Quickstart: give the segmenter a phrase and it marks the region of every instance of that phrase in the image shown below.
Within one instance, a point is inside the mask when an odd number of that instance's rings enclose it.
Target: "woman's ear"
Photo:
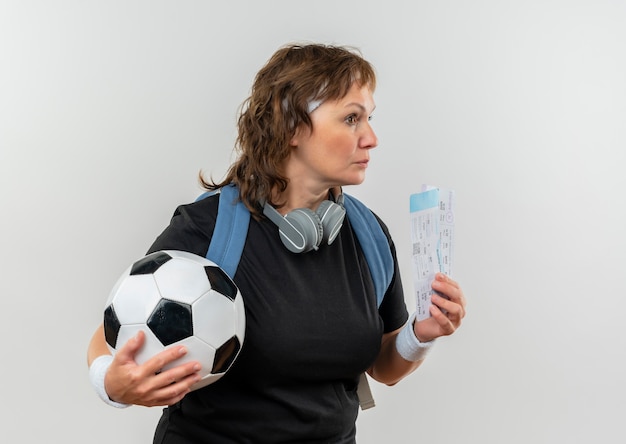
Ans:
[[[299,146],[303,139],[311,133],[311,129],[305,124],[301,124],[295,129],[294,133],[289,142],[290,147],[295,147]]]
[[[289,143],[290,147],[294,147],[294,148],[298,146],[302,133],[302,125],[300,125],[295,129],[294,133],[289,141]]]

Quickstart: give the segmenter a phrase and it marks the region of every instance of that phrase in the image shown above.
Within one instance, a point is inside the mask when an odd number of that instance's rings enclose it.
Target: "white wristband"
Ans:
[[[423,360],[436,341],[434,339],[428,342],[420,342],[418,338],[415,336],[414,325],[416,314],[414,313],[404,327],[396,337],[396,349],[403,359],[412,362]]]
[[[109,355],[102,355],[95,359],[89,367],[89,377],[92,385],[99,397],[107,404],[117,408],[125,408],[131,405],[116,402],[110,399],[106,391],[104,384],[105,375],[110,365],[113,360],[113,356]]]

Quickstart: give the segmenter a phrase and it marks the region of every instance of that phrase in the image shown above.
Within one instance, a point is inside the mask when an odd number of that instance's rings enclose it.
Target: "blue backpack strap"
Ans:
[[[349,221],[353,228],[357,238],[361,246],[371,274],[374,283],[378,307],[381,304],[385,294],[393,278],[394,270],[394,264],[388,240],[378,221],[371,211],[365,205],[355,198],[344,193],[344,204]]]
[[[378,308],[380,306],[393,277],[394,271],[394,264],[388,240],[376,218],[367,207],[355,198],[344,193],[344,204],[349,221],[361,246],[372,277],[376,294]],[[365,373],[361,373],[357,389],[360,408],[364,410],[375,406],[375,402]]]
[[[239,189],[234,185],[229,185],[220,189],[220,196],[215,227],[207,253],[205,257],[218,265],[233,279],[237,269],[246,240],[250,217],[250,212],[239,198]],[[199,200],[210,195],[215,194],[215,192],[207,192],[200,196],[197,200]]]

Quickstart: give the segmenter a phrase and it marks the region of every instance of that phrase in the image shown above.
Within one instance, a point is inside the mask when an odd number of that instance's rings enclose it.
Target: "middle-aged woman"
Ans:
[[[342,47],[311,44],[282,46],[260,70],[238,120],[238,157],[221,183],[202,180],[209,191],[235,184],[238,198],[252,215],[239,265],[233,277],[246,302],[246,341],[231,370],[218,382],[190,393],[189,387],[198,380],[198,363],[192,362],[159,373],[160,368],[185,353],[184,347],[172,347],[139,366],[133,359],[145,339],[141,332],[110,357],[100,325],[89,347],[89,362],[94,383],[105,401],[114,405],[167,405],[155,432],[155,443],[354,443],[359,403],[357,393],[359,377],[365,370],[376,381],[392,386],[416,369],[436,338],[454,333],[465,314],[465,299],[459,284],[441,273],[434,279],[431,317],[420,321],[408,316],[393,243],[385,225],[378,217],[374,219],[386,238],[393,262],[392,278],[378,307],[371,269],[350,217],[343,217],[342,186],[362,183],[378,140],[370,121],[374,108],[375,73],[371,65],[355,51]],[[177,208],[167,229],[156,240],[148,252],[167,249],[183,250],[204,256],[212,239],[220,198],[220,193]],[[301,221],[299,213],[324,239],[300,252],[285,243],[280,220]]]

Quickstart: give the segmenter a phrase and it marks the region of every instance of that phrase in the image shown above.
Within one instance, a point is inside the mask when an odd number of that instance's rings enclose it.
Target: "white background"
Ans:
[[[337,1],[0,1],[0,243],[1,250],[0,309],[2,435],[20,443],[49,442],[129,443],[150,442],[160,410],[135,407],[121,411],[105,406],[95,395],[87,382],[86,349],[109,291],[119,274],[143,253],[168,222],[176,205],[193,200],[200,192],[196,179],[199,169],[220,179],[231,161],[237,108],[247,95],[255,73],[278,47],[293,40],[356,45],[379,71],[375,125],[380,141],[364,184],[347,190],[366,201],[389,225],[398,247],[409,307],[413,307],[408,224],[408,197],[425,183],[457,190],[455,275],[467,292],[469,314],[457,335],[442,339],[420,371],[393,387],[373,386],[378,406],[361,414],[358,423],[358,443],[623,443],[626,390],[624,360],[626,341],[624,333],[626,244],[624,207],[626,130],[626,2],[615,0]]]

